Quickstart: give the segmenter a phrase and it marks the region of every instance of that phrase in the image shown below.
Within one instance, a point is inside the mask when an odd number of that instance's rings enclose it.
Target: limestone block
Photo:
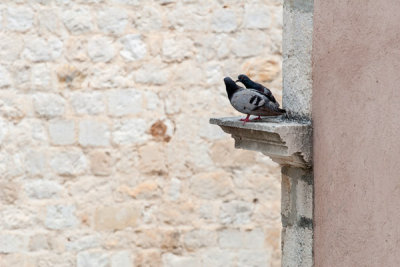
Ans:
[[[237,249],[242,247],[243,243],[243,236],[242,232],[238,229],[227,229],[220,232],[219,233],[219,244],[220,248],[227,249],[225,248],[232,249]]]
[[[58,204],[60,205],[53,205],[47,206],[46,210],[47,210],[45,222],[46,227],[50,229],[54,229],[57,230],[69,228],[74,227],[78,224],[78,220],[75,214],[77,208],[73,205]]]
[[[135,266],[140,267],[157,267],[162,266],[160,253],[156,250],[146,250],[139,252],[136,254],[135,261]]]
[[[270,264],[271,259],[271,255],[270,251],[266,250],[256,251],[253,250],[249,251],[240,251],[238,254],[238,263],[237,261],[238,266],[247,266],[252,267],[265,266],[269,266]],[[292,266],[296,266],[298,265],[294,265]]]
[[[148,140],[148,136],[145,134],[147,125],[146,121],[143,119],[126,119],[120,120],[114,122],[114,129],[112,135],[114,143],[121,145],[134,144],[138,143],[142,143]]]
[[[22,37],[16,34],[10,33],[4,34],[6,33],[1,33],[0,36],[0,57],[3,61],[7,61],[12,62],[18,59],[19,56],[23,48],[23,42]]]
[[[192,56],[193,52],[192,51],[194,47],[193,41],[188,38],[169,38],[164,40],[162,48],[162,52],[164,60],[168,61],[166,62],[176,61],[180,62],[181,61]]]
[[[201,260],[195,257],[183,256],[178,256],[174,254],[170,253],[167,253],[162,256],[163,266],[168,267],[185,267],[189,266],[194,267],[201,267]]]
[[[166,162],[165,155],[165,148],[163,145],[156,143],[149,143],[139,149],[139,154],[140,158],[139,163],[139,170],[146,173],[163,173],[167,172]]]
[[[2,190],[0,190],[0,203],[9,205],[13,203],[18,199],[19,191],[20,186],[16,183],[15,182],[3,181],[5,182],[0,182],[0,188],[2,188]]]
[[[74,143],[75,141],[75,124],[73,120],[69,120],[55,119],[56,120],[51,120],[49,123],[49,132],[50,138],[53,144],[60,145],[69,145]]]
[[[37,114],[42,117],[48,118],[52,118],[56,117],[61,116],[64,114],[65,106],[65,102],[64,98],[57,94],[47,93],[38,93],[33,96],[33,102],[34,108]]]
[[[145,32],[148,31],[153,31],[161,29],[163,22],[162,18],[163,16],[161,12],[156,8],[152,6],[148,5],[145,5],[140,13],[139,17],[135,20],[135,24],[138,29]]]
[[[24,7],[8,7],[7,10],[6,19],[7,17],[7,27],[8,29],[13,31],[24,32],[29,30],[32,28],[34,20],[34,14],[30,8]]]
[[[264,35],[257,32],[241,32],[243,33],[239,33],[237,37],[235,42],[232,47],[232,50],[235,55],[239,57],[248,57],[260,55],[263,51],[264,47],[266,47],[266,45],[267,37]],[[248,40],[252,40],[252,42],[248,42]]]
[[[88,54],[92,61],[95,62],[108,62],[114,58],[115,54],[115,50],[112,39],[107,37],[92,37],[88,42]]]
[[[8,232],[2,232],[0,235],[0,253],[19,253],[27,251],[29,242],[29,240],[28,236],[26,236],[19,234]]]
[[[98,207],[95,212],[94,221],[96,230],[104,231],[105,230],[121,230],[128,227],[134,227],[137,225],[137,221],[140,214],[138,208],[131,205],[127,206],[112,206]]]
[[[110,132],[108,124],[104,122],[90,119],[85,119],[80,122],[79,127],[79,143],[83,146],[108,146],[110,142]]]
[[[251,220],[251,216],[253,212],[253,205],[250,203],[242,201],[238,201],[234,200],[234,201],[223,203],[221,207],[220,216],[221,223],[226,224],[241,225],[249,223]]]
[[[260,5],[250,4],[245,6],[244,24],[246,28],[265,29],[270,28],[271,18],[270,12],[267,5]]]
[[[9,72],[5,67],[1,66],[0,67],[0,88],[7,87],[11,85],[12,81],[11,76]]]
[[[224,10],[218,10],[214,11],[212,21],[212,29],[217,32],[231,32],[237,29],[237,15],[232,10],[226,9],[222,9]]]
[[[122,90],[112,90],[107,92],[108,108],[109,114],[116,117],[120,116],[136,114],[142,112],[142,105],[143,101],[142,94],[140,91],[133,89],[126,89]]]
[[[104,251],[96,250],[94,251],[85,251],[78,253],[77,257],[77,261],[76,263],[77,267],[110,267],[110,260],[109,253]]]
[[[46,39],[38,37],[34,37],[27,42],[26,43],[25,48],[22,53],[23,57],[31,61],[36,62],[49,61],[54,60],[60,57],[62,53],[63,49],[63,42],[59,39],[55,37],[50,37]]]
[[[51,244],[50,244],[48,236],[45,234],[36,234],[32,236],[31,236],[29,244],[29,250],[32,251],[50,250],[51,248]]]
[[[105,108],[105,106],[103,102],[103,96],[101,93],[97,92],[84,93],[78,92],[74,92],[71,96],[70,102],[76,114],[83,115],[85,114],[90,115],[95,115],[104,112]]]
[[[136,82],[140,83],[149,84],[162,85],[168,82],[168,80],[170,77],[170,72],[166,66],[157,61],[153,62],[150,62],[135,72],[135,78]]]
[[[124,48],[120,51],[120,55],[125,59],[129,61],[133,61],[141,59],[145,57],[147,53],[147,49],[145,41],[144,43],[140,34],[130,34],[125,36],[120,40],[120,41],[123,47]]]
[[[77,150],[70,150],[68,151],[64,151],[54,152],[51,158],[50,165],[53,170],[60,175],[69,176],[75,176],[84,173],[87,167],[87,160],[85,156],[81,151]]]
[[[95,234],[91,235],[83,234],[80,232],[78,232],[68,236],[68,243],[65,244],[66,249],[70,251],[81,251],[100,247],[101,245],[101,240],[99,234]]]
[[[60,25],[60,21],[59,18],[61,17],[58,9],[54,8],[55,9],[48,9],[40,10],[38,13],[39,28],[41,32],[49,32],[55,34],[59,33],[61,29]]]
[[[90,10],[86,8],[80,7],[79,8],[75,8],[71,10],[66,10],[63,15],[63,21],[68,30],[73,34],[82,34],[87,33],[93,30],[94,25],[93,27],[92,16]]]
[[[183,238],[183,243],[186,249],[190,251],[194,251],[200,248],[207,247],[212,247],[216,245],[217,244],[216,239],[217,239],[217,235],[215,231],[208,230],[202,229],[196,229],[186,233]]]
[[[54,84],[55,83],[53,75],[54,75],[52,71],[50,66],[42,63],[43,64],[36,64],[32,65],[31,70],[31,81],[32,89],[36,90],[51,91],[55,91]]]
[[[112,253],[111,258],[111,267],[133,267],[133,259],[131,251],[120,251]]]
[[[202,260],[203,266],[224,267],[230,267],[237,266],[236,263],[236,257],[235,254],[237,253],[230,250],[222,250],[219,248],[210,248],[205,251],[202,255]]]
[[[193,176],[190,181],[190,189],[193,194],[201,198],[208,199],[212,199],[221,198],[231,193],[232,193],[232,188],[233,186],[231,180],[230,174],[224,171],[219,171],[215,172],[203,173]]]
[[[94,150],[96,151],[92,151],[89,155],[91,163],[91,170],[94,175],[103,176],[107,176],[111,174],[112,172],[113,163],[113,159],[110,151],[104,150]]]
[[[37,180],[31,181],[27,183],[24,185],[25,193],[26,193],[28,197],[35,199],[48,199],[58,197],[63,188],[58,182],[49,180],[44,180],[40,179],[42,180]]]
[[[119,34],[124,33],[125,30],[128,23],[128,17],[126,12],[124,9],[116,8],[105,8],[107,9],[100,10],[98,13],[97,18],[97,22],[100,30],[105,33],[110,34],[115,34],[115,35]]]

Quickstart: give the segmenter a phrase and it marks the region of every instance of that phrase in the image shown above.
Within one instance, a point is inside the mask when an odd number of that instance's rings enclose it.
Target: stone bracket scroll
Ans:
[[[299,121],[287,120],[277,117],[264,118],[256,122],[247,122],[244,126],[242,121],[239,121],[240,117],[226,117],[224,118],[211,118],[210,123],[220,126],[224,132],[231,134],[235,141],[235,148],[258,151],[270,157],[274,161],[284,166],[285,165],[302,168],[310,168],[312,165],[312,129],[311,122],[307,121]]]

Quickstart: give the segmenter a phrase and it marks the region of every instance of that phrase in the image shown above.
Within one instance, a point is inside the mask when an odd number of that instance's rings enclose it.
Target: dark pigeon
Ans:
[[[278,106],[279,108],[279,104],[276,100],[269,89],[261,84],[257,83],[253,81],[247,76],[243,74],[242,74],[238,76],[238,80],[236,82],[240,81],[246,88],[250,89],[254,89],[266,95],[271,102],[276,103],[278,104]]]
[[[279,104],[272,101],[264,94],[254,89],[246,89],[237,85],[235,81],[228,77],[227,76],[224,80],[228,97],[232,106],[238,111],[247,115],[246,119],[240,119],[245,123],[249,121],[250,115],[254,115],[259,116],[257,119],[261,119],[260,116],[274,116],[285,114],[285,110],[279,108]]]

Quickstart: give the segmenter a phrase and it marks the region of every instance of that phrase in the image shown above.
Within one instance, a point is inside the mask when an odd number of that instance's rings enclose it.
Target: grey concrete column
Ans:
[[[313,28],[313,0],[284,0],[283,59],[283,107],[290,112],[291,117],[307,120],[311,121],[312,101],[312,50]],[[313,174],[312,167],[304,169],[288,166],[284,166],[282,171],[282,266],[288,267],[301,266],[309,267],[313,265],[313,206],[314,195],[313,182]]]
[[[284,0],[284,6],[283,21],[284,25],[283,32],[283,107],[291,112],[291,114],[301,118],[311,119],[312,75],[312,48],[313,26],[313,0]]]

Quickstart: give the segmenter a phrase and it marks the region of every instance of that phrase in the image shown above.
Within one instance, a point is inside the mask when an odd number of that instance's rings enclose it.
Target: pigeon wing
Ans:
[[[256,90],[252,89],[247,89],[249,90],[242,90],[234,94],[231,100],[231,103],[234,108],[240,112],[247,114],[249,114],[252,112],[265,106],[267,100],[265,96]]]
[[[279,104],[274,97],[271,91],[266,87],[260,84],[257,85],[259,85],[258,90],[258,91],[266,96],[270,101],[274,103],[278,103],[279,106]]]

